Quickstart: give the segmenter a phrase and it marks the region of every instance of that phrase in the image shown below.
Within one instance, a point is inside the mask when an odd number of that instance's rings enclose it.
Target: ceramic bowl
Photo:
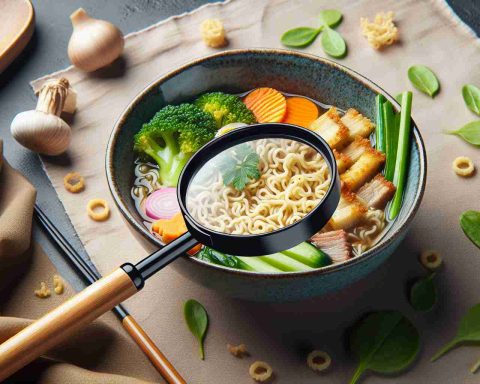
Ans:
[[[193,61],[159,78],[136,97],[119,118],[110,137],[106,157],[106,168],[109,185],[114,198],[120,210],[133,229],[145,239],[149,250],[161,247],[162,243],[147,230],[135,208],[130,193],[134,178],[133,171],[134,154],[132,150],[133,137],[143,123],[147,122],[163,106],[190,100],[205,92],[217,90],[233,93],[239,93],[263,86],[273,87],[285,92],[303,95],[344,110],[353,107],[375,121],[375,96],[380,93],[393,103],[398,106],[394,99],[374,83],[357,73],[337,63],[311,55],[291,51],[264,49],[246,49],[226,51]],[[308,272],[294,272],[274,275],[235,270],[211,264],[186,256],[174,261],[171,265],[182,274],[200,284],[232,297],[250,300],[278,302],[299,300],[338,290],[364,277],[385,261],[402,241],[421,202],[426,180],[426,156],[423,142],[418,129],[414,125],[408,174],[403,205],[396,220],[379,243],[360,256],[339,264]]]

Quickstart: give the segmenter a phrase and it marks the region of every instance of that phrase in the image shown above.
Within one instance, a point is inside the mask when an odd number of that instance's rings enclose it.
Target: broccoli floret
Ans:
[[[228,124],[236,122],[240,122],[248,124],[252,124],[256,122],[256,120],[252,112],[249,110],[238,96],[233,95],[220,92],[213,92],[211,93],[207,93],[199,97],[194,103],[197,106],[206,112],[210,113],[214,118],[217,124],[217,127],[220,128]]]
[[[140,131],[134,137],[134,149],[140,153],[145,154],[157,162],[160,168],[159,174],[162,185],[169,186],[176,186],[182,169],[192,155],[202,146],[213,138],[217,129],[215,122],[211,115],[191,104],[184,103],[176,106],[170,105],[163,108],[147,123],[143,125]]]

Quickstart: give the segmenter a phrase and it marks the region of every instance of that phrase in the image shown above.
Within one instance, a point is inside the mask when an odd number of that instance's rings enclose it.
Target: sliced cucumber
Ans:
[[[326,266],[331,264],[332,262],[329,256],[322,251],[311,244],[307,242],[303,242],[294,247],[287,250],[280,252],[296,260],[313,268],[318,268]]]
[[[311,267],[288,256],[281,253],[270,254],[272,255],[261,256],[260,259],[273,266],[283,271],[287,272],[304,271],[312,270],[315,269]]]
[[[239,264],[240,269],[264,273],[280,273],[283,271],[274,266],[262,260],[258,257],[242,257],[239,256],[237,257],[240,261],[240,266]]]

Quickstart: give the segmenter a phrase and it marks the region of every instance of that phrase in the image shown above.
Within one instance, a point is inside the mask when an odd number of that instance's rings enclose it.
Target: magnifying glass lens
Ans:
[[[222,151],[204,163],[190,181],[186,194],[186,208],[192,218],[203,227],[215,232],[242,236],[257,235],[280,230],[301,220],[322,202],[329,189],[331,181],[330,167],[320,152],[303,142],[291,139],[273,137],[257,139],[234,145]]]

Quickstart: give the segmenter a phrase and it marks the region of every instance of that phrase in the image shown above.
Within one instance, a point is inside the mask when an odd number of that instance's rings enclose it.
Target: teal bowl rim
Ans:
[[[395,107],[400,108],[400,104],[389,94],[375,83],[357,72],[336,62],[310,54],[282,49],[257,48],[253,49],[233,49],[205,56],[192,60],[181,66],[161,76],[143,89],[129,104],[118,119],[113,128],[106,148],[106,175],[110,191],[117,206],[132,227],[149,241],[160,248],[164,246],[147,228],[130,214],[116,184],[113,166],[113,155],[117,139],[125,120],[137,105],[151,90],[180,73],[190,68],[215,58],[246,54],[271,55],[277,55],[290,56],[312,60],[331,66],[363,84],[377,94],[383,94]],[[423,140],[414,120],[412,118],[414,139],[418,147],[420,167],[419,182],[413,204],[394,232],[383,238],[369,250],[358,256],[342,262],[310,271],[294,272],[287,272],[275,274],[239,270],[225,267],[187,256],[183,258],[196,266],[241,276],[263,279],[286,279],[328,274],[362,263],[382,252],[394,242],[406,228],[415,215],[420,205],[425,190],[427,169],[426,151]]]

